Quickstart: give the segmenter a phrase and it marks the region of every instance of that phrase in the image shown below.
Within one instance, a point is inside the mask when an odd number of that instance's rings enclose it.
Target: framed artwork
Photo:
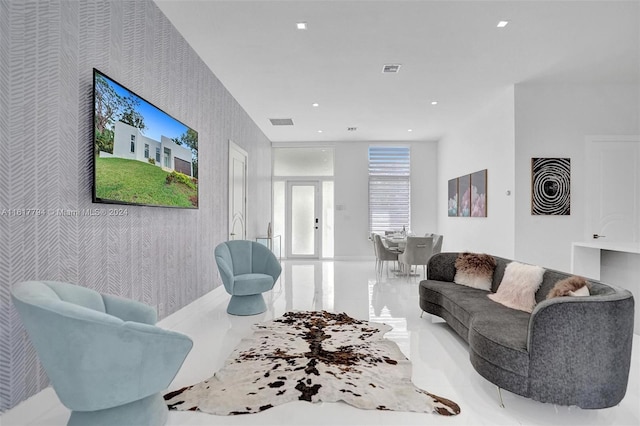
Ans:
[[[456,217],[458,209],[458,178],[455,178],[448,181],[448,217]]]
[[[458,178],[458,210],[457,212],[459,217],[469,217],[471,212],[471,175],[465,175]]]
[[[487,169],[486,169],[470,174],[471,184],[470,193],[471,199],[471,210],[470,217],[487,217]]]
[[[571,181],[570,158],[531,158],[531,171],[532,175],[531,182],[531,215],[570,215],[570,187]]]

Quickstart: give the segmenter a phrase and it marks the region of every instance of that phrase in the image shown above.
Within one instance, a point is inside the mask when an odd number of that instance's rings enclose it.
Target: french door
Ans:
[[[288,181],[286,188],[286,236],[287,258],[319,258],[320,238],[321,199],[319,181]]]

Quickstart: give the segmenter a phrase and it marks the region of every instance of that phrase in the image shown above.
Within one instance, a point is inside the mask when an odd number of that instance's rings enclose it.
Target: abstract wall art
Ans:
[[[455,178],[448,181],[448,217],[456,217],[458,209],[458,178]]]
[[[531,180],[531,215],[570,215],[570,197],[571,179],[570,158],[532,158],[531,163],[531,171],[532,175]]]
[[[486,169],[452,179],[448,180],[448,217],[487,217],[487,169]]]
[[[471,199],[471,217],[487,217],[487,169],[485,169],[471,174],[471,187],[470,191]]]
[[[463,217],[469,217],[471,213],[471,184],[470,175],[466,175],[458,177],[458,216]]]

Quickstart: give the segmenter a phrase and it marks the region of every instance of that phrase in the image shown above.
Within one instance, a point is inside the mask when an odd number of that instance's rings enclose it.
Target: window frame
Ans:
[[[368,185],[369,233],[384,233],[384,231],[400,231],[404,228],[407,232],[411,226],[411,151],[410,146],[400,145],[371,145],[368,149]]]

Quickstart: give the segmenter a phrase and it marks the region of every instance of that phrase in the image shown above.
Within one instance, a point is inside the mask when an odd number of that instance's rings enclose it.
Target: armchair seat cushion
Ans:
[[[259,273],[248,273],[250,274],[235,275],[235,283],[233,291],[233,295],[243,296],[244,295],[251,295],[265,292],[271,290],[274,284],[273,276]]]

